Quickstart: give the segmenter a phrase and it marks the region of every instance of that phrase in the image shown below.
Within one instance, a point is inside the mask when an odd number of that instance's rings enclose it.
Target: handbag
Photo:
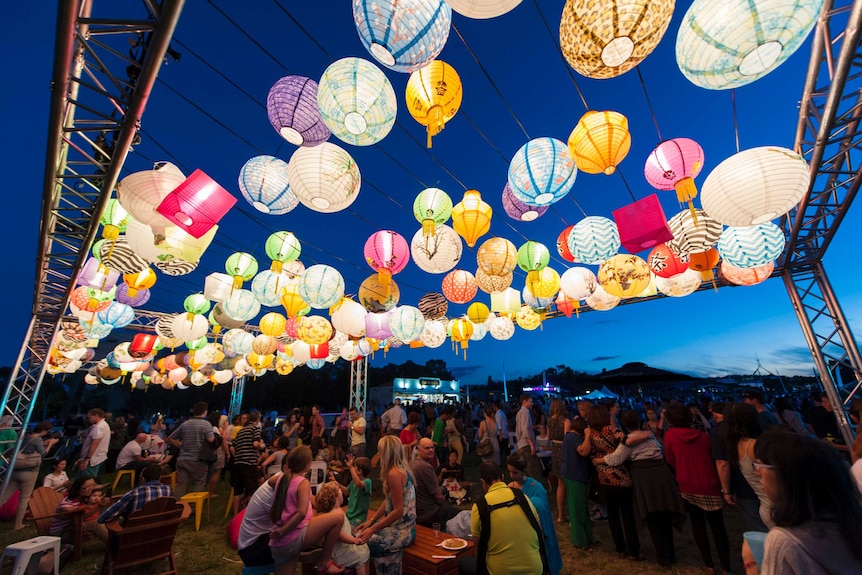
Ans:
[[[15,461],[14,468],[17,470],[29,470],[41,468],[42,458],[40,453],[34,449],[34,451],[27,453],[23,453],[19,452],[18,456]],[[29,440],[22,450],[29,446],[31,442]]]
[[[217,448],[221,441],[218,435],[214,434],[216,441],[214,441],[215,446],[206,441],[202,443],[199,455],[199,460],[208,463],[212,463],[216,462],[218,458],[217,453]]]
[[[492,454],[493,448],[489,438],[486,437],[480,441],[477,445],[476,450],[476,454],[480,456],[486,456]]]

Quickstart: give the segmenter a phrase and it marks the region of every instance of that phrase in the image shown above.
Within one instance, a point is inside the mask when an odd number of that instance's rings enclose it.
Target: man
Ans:
[[[446,423],[452,413],[447,410],[442,411],[434,421],[434,425],[432,435],[432,440],[435,445],[436,450],[435,457],[435,463],[446,461],[448,458],[447,454],[448,450],[445,441],[446,435],[445,431]]]
[[[755,389],[746,391],[743,395],[744,402],[754,406],[757,412],[756,416],[762,430],[765,432],[775,426],[779,423],[775,415],[764,406],[765,400],[763,393]]]
[[[838,427],[832,404],[822,392],[815,391],[810,395],[815,405],[806,409],[804,415],[809,424],[813,427],[814,431],[818,438],[825,439],[830,436],[834,439],[842,440]]]
[[[444,495],[438,481],[437,474],[431,463],[435,449],[434,442],[427,438],[422,438],[419,443],[418,456],[411,465],[415,482],[416,504],[416,523],[430,528],[434,523],[438,523],[445,528],[446,522],[460,513],[460,509],[446,504]]]
[[[208,404],[204,402],[198,402],[193,406],[192,417],[179,426],[166,440],[173,446],[179,448],[176,467],[177,474],[176,495],[180,499],[185,493],[203,491],[205,487],[208,463],[200,459],[201,447],[205,441],[211,444],[215,442],[212,424],[207,421]]]
[[[527,472],[530,477],[541,481],[543,476],[540,462],[537,456],[537,445],[531,411],[533,400],[528,394],[522,394],[520,398],[521,407],[516,416],[516,424],[517,452],[522,455],[527,462]]]
[[[150,440],[150,436],[145,433],[139,433],[133,440],[124,445],[117,456],[116,467],[117,471],[124,470],[134,470],[137,474],[161,458],[161,455],[151,455],[148,457],[143,457],[143,445]]]
[[[381,420],[382,431],[389,435],[399,436],[401,431],[407,424],[407,416],[405,411],[401,406],[400,398],[396,398],[393,406],[382,415]]]
[[[365,433],[367,424],[364,415],[360,415],[355,407],[351,407],[349,411],[350,422],[348,422],[348,427],[351,431],[350,448],[350,452],[356,457],[364,457],[366,449],[366,440]]]
[[[325,422],[320,412],[319,406],[315,405],[312,408],[312,419],[311,417],[312,432],[311,436],[313,440],[313,438],[322,436],[325,430]]]
[[[523,498],[533,516],[532,521],[526,516],[524,508],[516,501],[515,492],[502,481],[502,471],[498,465],[490,460],[484,460],[480,465],[479,471],[481,483],[485,492],[484,500],[491,509],[489,516],[490,533],[485,534],[487,543],[483,546],[482,525],[478,504],[474,504],[471,513],[471,528],[473,541],[478,543],[477,553],[483,553],[488,575],[539,575],[544,572],[539,535],[533,524],[538,528],[538,516],[529,498]],[[473,575],[477,573],[477,557],[464,557],[459,562],[459,573],[463,575]]]
[[[78,469],[81,473],[95,478],[99,476],[103,463],[107,460],[111,431],[103,410],[99,408],[95,408],[88,411],[87,420],[91,424],[81,450],[81,458],[78,462]]]
[[[115,503],[108,508],[98,517],[97,522],[103,524],[119,519],[124,522],[131,513],[139,510],[147,503],[161,497],[173,497],[173,492],[170,486],[160,483],[161,467],[155,464],[150,464],[144,468],[141,474],[141,484],[125,494]]]
[[[499,401],[494,401],[493,406],[495,410],[495,420],[497,428],[501,435],[501,441],[499,442],[500,454],[502,460],[510,454],[510,436],[508,426],[508,420],[505,413],[502,409]]]
[[[278,472],[258,487],[247,504],[240,528],[238,539],[238,553],[245,566],[259,566],[273,564],[273,559],[269,545],[269,535],[273,525],[269,515],[275,499],[275,486],[282,473]]]
[[[258,423],[261,415],[258,411],[253,411],[248,414],[247,424],[238,432],[231,448],[235,465],[231,474],[231,485],[234,489],[233,508],[234,515],[238,513],[243,503],[248,501],[258,487],[260,475],[257,463],[260,455],[265,446]]]

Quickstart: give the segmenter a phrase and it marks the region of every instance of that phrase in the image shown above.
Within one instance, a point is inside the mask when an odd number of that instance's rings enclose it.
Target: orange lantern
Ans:
[[[454,303],[465,304],[474,298],[478,290],[478,287],[475,278],[472,273],[465,270],[454,270],[444,277],[442,284],[442,292],[446,298]]]
[[[469,247],[473,247],[478,239],[490,230],[490,225],[492,214],[492,207],[481,199],[481,194],[476,190],[467,190],[461,201],[452,208],[452,224],[455,231],[464,238]]]
[[[149,267],[136,273],[123,275],[123,281],[128,287],[127,293],[132,299],[138,296],[138,290],[151,288],[156,282],[157,278],[155,272]]]
[[[719,261],[719,254],[717,248],[712,248],[706,251],[691,253],[689,255],[689,269],[700,271],[703,281],[711,281],[715,290],[717,291],[717,287],[713,270]]]

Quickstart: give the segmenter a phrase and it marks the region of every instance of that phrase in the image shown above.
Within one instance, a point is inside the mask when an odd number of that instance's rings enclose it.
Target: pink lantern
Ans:
[[[364,248],[364,257],[371,268],[378,272],[378,281],[388,292],[392,275],[401,271],[408,264],[410,251],[409,245],[405,238],[396,232],[389,230],[381,230],[371,235],[366,242]]]
[[[382,313],[368,313],[364,316],[366,328],[366,337],[382,340],[386,339],[392,336],[390,325],[391,312],[386,312]]]
[[[128,295],[131,288],[127,284],[123,283],[117,287],[116,296],[116,300],[121,303],[134,307],[138,307],[143,305],[149,301],[151,294],[150,290],[146,288],[138,288],[135,296]]]
[[[617,225],[623,247],[631,253],[634,254],[668,241],[673,238],[660,202],[656,193],[613,211],[613,217]]]
[[[104,291],[110,291],[116,284],[119,278],[119,272],[102,265],[96,258],[89,257],[79,273],[76,284],[93,288]]]
[[[700,172],[704,163],[704,151],[698,143],[688,138],[675,138],[661,143],[651,152],[647,159],[644,169],[644,175],[649,184],[655,188],[661,190],[675,189],[679,203],[688,203],[690,209],[694,210],[692,201],[698,193],[693,180]]]
[[[158,212],[166,218],[196,238],[200,238],[217,223],[237,201],[231,194],[198,168],[181,184],[163,199],[157,208]]]

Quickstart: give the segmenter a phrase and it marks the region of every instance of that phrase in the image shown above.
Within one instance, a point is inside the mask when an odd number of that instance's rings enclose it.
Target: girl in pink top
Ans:
[[[270,514],[273,526],[270,532],[270,546],[276,569],[276,575],[295,574],[300,552],[324,538],[323,550],[317,570],[320,574],[332,574],[343,573],[344,569],[331,561],[331,555],[344,521],[344,513],[339,509],[326,514],[312,516],[311,495],[310,483],[304,476],[309,471],[312,459],[311,452],[308,446],[303,445],[290,451],[283,466],[284,473],[277,483],[275,498]]]

